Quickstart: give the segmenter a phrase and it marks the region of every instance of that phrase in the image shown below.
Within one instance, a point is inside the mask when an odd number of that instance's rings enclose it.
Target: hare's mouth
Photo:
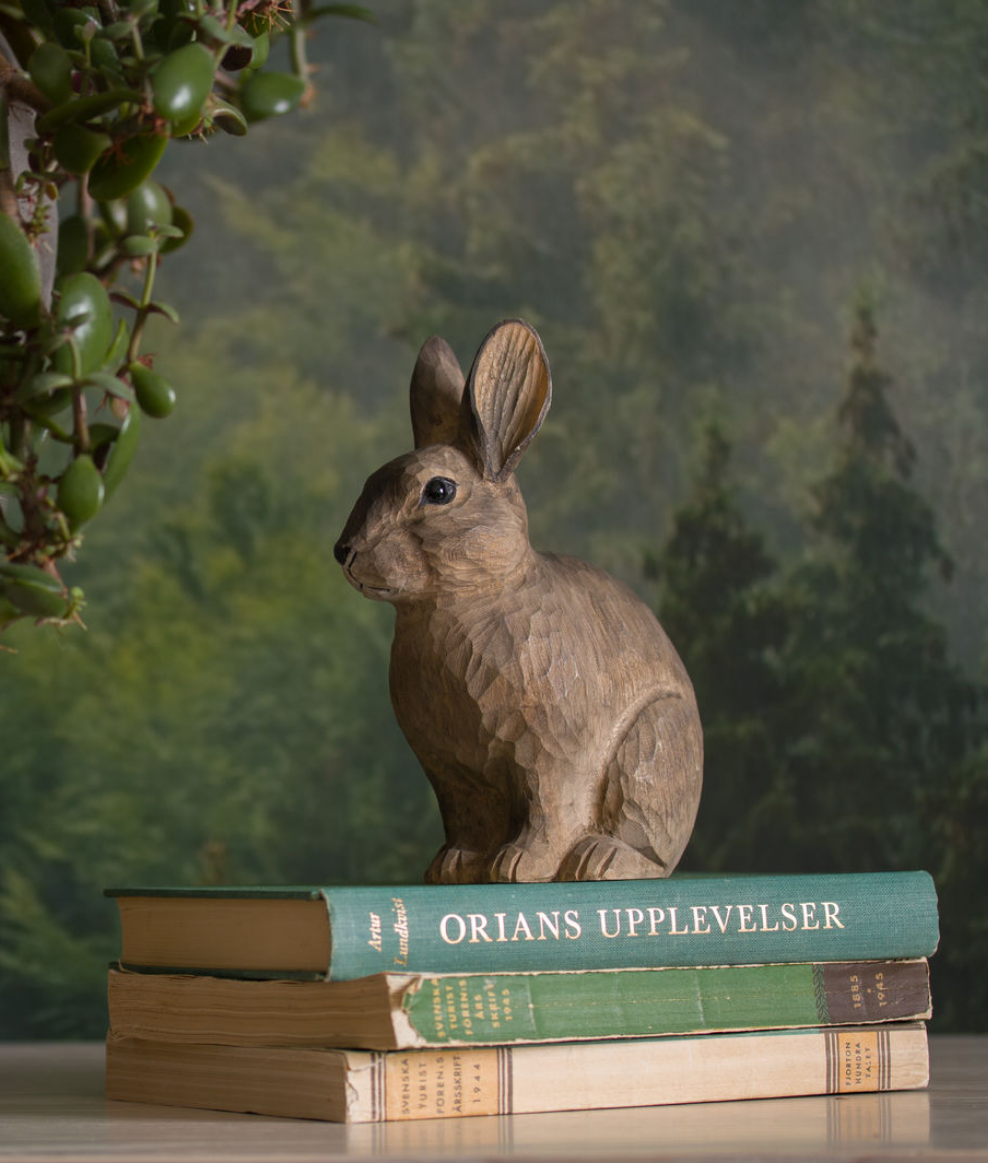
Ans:
[[[367,569],[366,555],[362,555],[341,541],[334,547],[334,555],[339,563],[348,582],[363,595],[370,599],[386,601],[391,599],[400,592],[401,588],[380,583],[384,582],[384,578],[380,577],[373,568]],[[369,574],[369,577],[362,577],[361,574]]]
[[[362,583],[357,583],[359,591],[365,596],[374,599],[386,600],[395,595],[398,591],[391,587],[378,587],[372,586]]]
[[[361,580],[353,574],[350,568],[344,567],[344,574],[348,582],[364,596],[373,600],[387,600],[398,591],[393,587],[375,586]]]

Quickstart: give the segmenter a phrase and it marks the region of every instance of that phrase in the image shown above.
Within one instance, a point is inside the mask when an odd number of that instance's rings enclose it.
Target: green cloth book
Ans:
[[[884,1022],[930,1017],[928,962],[919,960],[639,970],[570,971],[526,974],[426,975],[384,974],[343,982],[247,980],[201,976],[129,973],[111,969],[108,982],[109,1024],[116,1035],[146,1040],[248,1046],[328,1046],[384,1050],[669,1035]]]
[[[134,968],[275,977],[297,976],[344,980],[385,972],[436,973],[484,973],[928,958],[938,944],[937,898],[931,877],[926,872],[878,872],[874,873],[714,877],[511,885],[167,889],[153,888],[107,889],[121,911],[121,964]]]

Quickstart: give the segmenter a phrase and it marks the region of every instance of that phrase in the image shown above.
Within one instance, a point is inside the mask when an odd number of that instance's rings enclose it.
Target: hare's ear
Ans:
[[[488,335],[474,360],[463,399],[464,429],[482,470],[488,479],[502,481],[513,471],[525,450],[540,428],[551,402],[551,381],[548,364],[541,341],[535,330],[520,320],[508,320],[497,325]]]
[[[415,449],[437,444],[453,443],[458,434],[464,385],[464,376],[454,353],[448,343],[438,336],[432,336],[422,347],[418,356],[410,384],[410,407]]]

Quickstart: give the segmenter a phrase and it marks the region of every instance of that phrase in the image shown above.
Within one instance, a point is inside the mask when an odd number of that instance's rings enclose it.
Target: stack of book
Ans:
[[[112,1099],[349,1122],[366,1122],[921,1088],[929,1082],[926,1025],[931,1012],[927,959],[938,945],[937,896],[927,873],[707,877],[569,884],[261,889],[110,889],[121,915],[122,959],[110,969],[106,1096]]]

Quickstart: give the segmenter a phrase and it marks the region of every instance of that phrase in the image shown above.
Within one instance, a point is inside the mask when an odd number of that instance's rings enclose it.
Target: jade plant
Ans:
[[[324,14],[370,19],[365,8],[349,4],[314,5],[310,0],[97,0],[0,0],[0,630],[23,617],[56,626],[78,620],[84,595],[64,583],[59,567],[77,553],[84,529],[117,490],[139,443],[141,423],[170,415],[177,393],[141,349],[146,323],[155,314],[178,323],[177,311],[155,295],[155,275],[164,256],[187,243],[194,228],[190,216],[153,175],[171,140],[204,138],[218,131],[241,137],[258,121],[290,112],[306,99],[309,85],[306,39],[313,21]],[[268,64],[270,45],[280,36],[288,41],[285,69]]]

